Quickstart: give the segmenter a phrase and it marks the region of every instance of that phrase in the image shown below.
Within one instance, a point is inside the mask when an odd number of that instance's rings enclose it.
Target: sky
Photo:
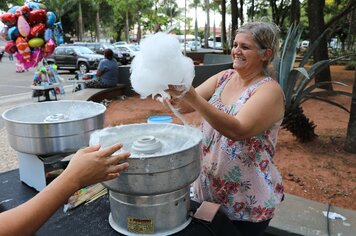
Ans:
[[[183,8],[184,8],[185,4],[185,1],[186,1],[187,9],[187,17],[189,17],[193,19],[193,22],[195,22],[195,9],[193,8],[189,9],[189,5],[193,2],[189,0],[187,0],[177,0],[178,7]],[[205,26],[206,22],[206,13],[200,8],[199,7],[197,12],[198,24],[198,28],[201,28]],[[210,25],[212,28],[214,24],[214,20],[215,18],[215,23],[216,27],[219,27],[219,25],[221,22],[221,16],[219,13],[215,13],[215,17],[214,18],[214,13],[211,10],[210,12]],[[227,21],[228,23],[228,18]]]

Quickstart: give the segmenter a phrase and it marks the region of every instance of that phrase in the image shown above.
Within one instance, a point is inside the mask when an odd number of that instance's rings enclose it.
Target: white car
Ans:
[[[215,43],[213,37],[209,37],[208,40],[208,46],[209,48],[218,49],[222,49],[221,37],[215,37]]]
[[[309,46],[309,41],[307,40],[305,40],[301,42],[301,48],[308,48]]]
[[[129,52],[131,58],[134,58],[137,54],[139,51],[139,47],[138,45],[128,44],[123,44],[121,45],[114,45],[114,47],[119,48],[126,48]]]
[[[190,41],[188,44],[189,47],[191,51],[193,51],[201,49],[201,43],[198,41]]]

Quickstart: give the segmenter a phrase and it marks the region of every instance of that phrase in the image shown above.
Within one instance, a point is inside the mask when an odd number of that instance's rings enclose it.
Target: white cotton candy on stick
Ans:
[[[150,95],[159,94],[164,97],[169,96],[163,91],[168,89],[168,85],[184,85],[184,91],[188,91],[192,84],[193,79],[195,75],[193,60],[184,56],[181,51],[178,39],[171,35],[164,33],[157,33],[142,40],[140,47],[140,52],[135,57],[131,65],[131,83],[134,90],[144,98]]]

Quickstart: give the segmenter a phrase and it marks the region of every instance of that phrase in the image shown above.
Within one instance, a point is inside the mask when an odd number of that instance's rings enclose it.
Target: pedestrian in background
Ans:
[[[9,54],[8,58],[9,56],[9,61],[12,62],[14,60],[13,55],[14,54]]]
[[[4,50],[3,49],[0,53],[0,63],[2,60],[2,58],[4,54]]]

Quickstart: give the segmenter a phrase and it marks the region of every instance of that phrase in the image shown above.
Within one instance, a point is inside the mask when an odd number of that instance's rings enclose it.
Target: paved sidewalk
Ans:
[[[18,163],[16,155],[16,151],[11,148],[8,142],[7,133],[6,128],[4,127],[0,129],[0,173],[3,172],[18,168]]]

